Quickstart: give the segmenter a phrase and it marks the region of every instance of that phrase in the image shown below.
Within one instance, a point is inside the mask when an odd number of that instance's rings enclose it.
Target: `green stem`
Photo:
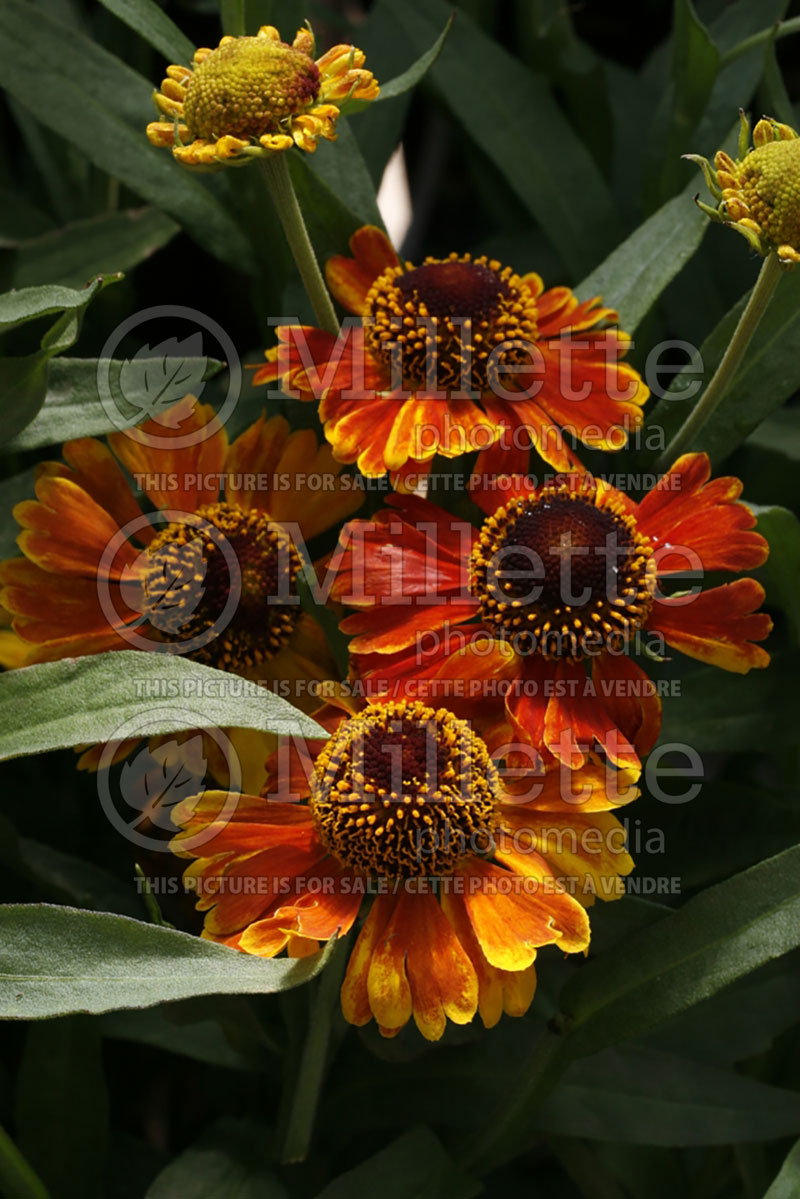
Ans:
[[[482,1134],[472,1135],[458,1149],[458,1158],[466,1168],[481,1175],[501,1165],[520,1150],[520,1143],[526,1138],[531,1114],[556,1084],[569,1060],[565,1051],[566,1037],[547,1028],[536,1042],[527,1061],[522,1062],[518,1077],[523,1080],[519,1089],[515,1090],[509,1101],[485,1121]]]
[[[348,956],[348,944],[345,938],[337,946],[317,982],[317,990],[310,1007],[309,1025],[299,1064],[296,1082],[281,1122],[284,1131],[281,1141],[280,1160],[283,1165],[305,1161],[309,1150],[320,1092],[326,1068],[333,1023],[339,1007],[339,992]]]
[[[731,339],[715,373],[695,407],[656,463],[656,471],[666,471],[679,455],[694,442],[699,431],[706,424],[724,396],[738,369],[753,336],[767,308],[783,271],[774,250],[764,260],[757,280]]]
[[[226,35],[237,37],[246,35],[245,6],[245,0],[221,0],[220,7],[221,24]]]
[[[772,39],[777,39],[800,32],[800,18],[793,18],[760,31],[735,46],[721,57],[719,64],[720,69],[739,58],[750,50],[759,46]]]
[[[311,301],[319,327],[337,337],[339,331],[339,323],[312,246],[290,176],[286,152],[281,152],[260,160],[266,182],[307,293]]]

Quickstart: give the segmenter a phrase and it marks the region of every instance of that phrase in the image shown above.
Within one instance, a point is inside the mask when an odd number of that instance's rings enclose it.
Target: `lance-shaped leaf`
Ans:
[[[123,650],[27,667],[0,675],[0,759],[78,745],[114,740],[120,729],[141,717],[146,720],[148,736],[202,727],[239,727],[317,738],[326,735],[317,723],[277,695],[230,674],[178,656],[134,650]]]
[[[327,959],[326,952],[301,959],[262,959],[181,932],[119,916],[51,905],[0,905],[0,1018],[29,1020],[84,1012],[93,1014],[122,1009],[140,1008],[197,995],[277,992],[302,984],[319,972]]]

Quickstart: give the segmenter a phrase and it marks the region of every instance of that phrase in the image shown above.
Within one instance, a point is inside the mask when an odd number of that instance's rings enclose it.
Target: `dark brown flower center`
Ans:
[[[373,284],[367,297],[366,339],[372,350],[392,371],[394,385],[440,391],[455,395],[514,387],[518,376],[507,368],[531,364],[537,329],[536,300],[522,280],[497,262],[453,255],[444,260],[429,260],[417,268],[390,267]]]
[[[472,555],[470,588],[480,603],[480,615],[499,637],[512,643],[522,655],[540,651],[545,657],[577,659],[609,649],[617,651],[644,621],[651,607],[655,580],[651,545],[619,502],[589,485],[577,493],[565,484],[549,487],[511,501],[485,522]]]
[[[318,834],[329,851],[358,873],[395,878],[449,874],[467,853],[487,853],[492,847],[496,819],[498,778],[485,745],[465,723],[443,709],[437,711],[417,702],[372,703],[362,713],[343,723],[318,756],[312,782],[311,803]]]
[[[264,512],[253,508],[247,511],[229,503],[204,506],[189,518],[168,524],[154,539],[147,550],[148,562],[143,581],[143,610],[164,641],[186,644],[192,658],[229,670],[242,672],[272,657],[290,638],[301,613],[294,584],[302,563],[288,535]]]

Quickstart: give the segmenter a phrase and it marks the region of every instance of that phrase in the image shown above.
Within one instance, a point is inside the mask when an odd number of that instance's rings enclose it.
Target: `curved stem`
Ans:
[[[336,336],[339,332],[339,323],[328,291],[318,264],[292,183],[285,151],[259,160],[270,193],[307,293],[311,301],[319,327]]]
[[[280,1152],[281,1164],[304,1162],[309,1150],[320,1092],[329,1056],[329,1046],[334,1020],[339,1004],[339,992],[348,956],[348,941],[345,937],[335,948],[325,968],[317,981],[316,993],[311,1001],[307,1034],[300,1057],[295,1086],[285,1104],[280,1123],[283,1127]]]
[[[773,251],[764,260],[757,280],[731,339],[715,373],[695,407],[656,463],[656,470],[661,471],[667,470],[678,456],[692,444],[701,428],[706,424],[724,396],[738,369],[753,336],[766,310],[781,276],[782,270],[777,254]]]

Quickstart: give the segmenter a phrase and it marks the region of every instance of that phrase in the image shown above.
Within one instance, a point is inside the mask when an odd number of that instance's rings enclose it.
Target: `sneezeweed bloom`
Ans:
[[[297,542],[308,541],[354,512],[362,497],[347,488],[328,448],[310,431],[291,433],[284,418],[258,419],[231,444],[211,408],[188,397],[160,417],[102,441],[89,437],[64,444],[64,462],[45,462],[36,470],[36,498],[19,503],[13,512],[22,529],[18,542],[24,556],[0,563],[0,601],[11,615],[18,645],[6,661],[20,665],[131,647],[183,653],[200,662],[262,682],[313,680],[334,676],[335,668],[318,625],[299,605],[296,580],[301,568]],[[154,510],[144,512],[122,467],[136,477]],[[314,488],[314,479],[328,480],[328,487]]]
[[[146,135],[153,145],[171,148],[175,159],[192,170],[213,171],[229,166],[242,166],[256,159],[285,151],[295,145],[308,152],[314,152],[320,138],[335,140],[338,114],[350,100],[371,101],[379,95],[379,88],[370,71],[364,69],[364,52],[351,45],[336,45],[315,61],[315,40],[309,27],[299,30],[291,45],[282,42],[277,28],[262,25],[255,37],[223,37],[216,49],[198,48],[191,67],[170,64],[160,92],[154,93],[155,104],[166,119],[149,124]]]
[[[318,329],[290,326],[278,327],[279,344],[267,352],[268,364],[255,373],[254,383],[280,382],[287,394],[320,402],[319,413],[336,458],[375,478],[389,472],[397,489],[414,490],[438,453],[452,458],[473,450],[485,450],[476,469],[486,471],[527,472],[531,446],[556,470],[583,469],[564,437],[565,430],[587,445],[609,450],[621,450],[630,431],[639,428],[648,391],[637,372],[623,361],[631,339],[615,326],[619,316],[596,297],[580,302],[566,286],[546,290],[539,275],[519,275],[492,259],[453,254],[444,259],[427,258],[421,266],[401,262],[383,231],[367,225],[351,238],[352,258],[334,256],[325,270],[332,294],[360,323],[345,323],[339,339]]]
[[[391,497],[390,506],[371,521],[350,521],[340,540],[332,597],[357,610],[342,621],[358,671],[374,690],[403,695],[411,677],[419,689],[425,679],[444,697],[446,684],[473,700],[491,705],[501,679],[505,689],[505,715],[519,738],[576,769],[600,746],[614,764],[637,772],[660,730],[660,701],[651,680],[629,654],[641,637],[653,638],[703,662],[739,673],[768,665],[769,655],[757,645],[771,631],[770,617],[757,611],[765,596],[762,586],[749,577],[701,591],[694,581],[706,571],[755,569],[765,561],[769,549],[749,509],[739,501],[742,486],[735,478],[712,479],[706,454],[683,455],[639,503],[601,480],[573,474],[539,486],[521,476],[496,480],[472,493],[486,517],[479,529],[418,497]],[[690,576],[693,591],[664,593],[662,583]]]
[[[468,1024],[478,1010],[488,1028],[503,1014],[522,1016],[529,1006],[536,986],[535,962],[539,949],[552,944],[567,954],[586,951],[590,933],[585,903],[619,896],[633,864],[626,850],[624,829],[611,810],[637,796],[630,784],[609,794],[603,772],[593,766],[580,774],[573,791],[564,799],[555,774],[543,777],[525,805],[506,792],[483,739],[448,710],[414,702],[372,703],[358,710],[347,702],[328,705],[314,716],[331,738],[294,748],[290,767],[279,752],[270,763],[272,774],[262,797],[242,795],[229,822],[219,818],[230,797],[220,791],[178,804],[172,817],[182,830],[171,843],[176,853],[197,858],[185,873],[186,888],[198,891],[198,909],[206,912],[203,936],[247,953],[270,957],[284,951],[299,957],[352,928],[362,910],[369,909],[351,954],[340,996],[345,1019],[358,1026],[375,1019],[385,1037],[394,1035],[412,1018],[430,1041],[440,1038],[448,1020]],[[213,832],[200,851],[186,854],[184,841]]]
[[[738,159],[734,159],[723,150],[716,152],[713,168],[706,159],[696,155],[685,156],[702,167],[708,186],[716,202],[716,208],[700,202],[699,206],[714,220],[728,225],[746,237],[752,248],[764,257],[774,250],[782,264],[794,265],[800,262],[800,138],[795,130],[770,118],[760,119],[753,131],[753,145],[750,149],[750,126],[745,114],[741,113]]]

